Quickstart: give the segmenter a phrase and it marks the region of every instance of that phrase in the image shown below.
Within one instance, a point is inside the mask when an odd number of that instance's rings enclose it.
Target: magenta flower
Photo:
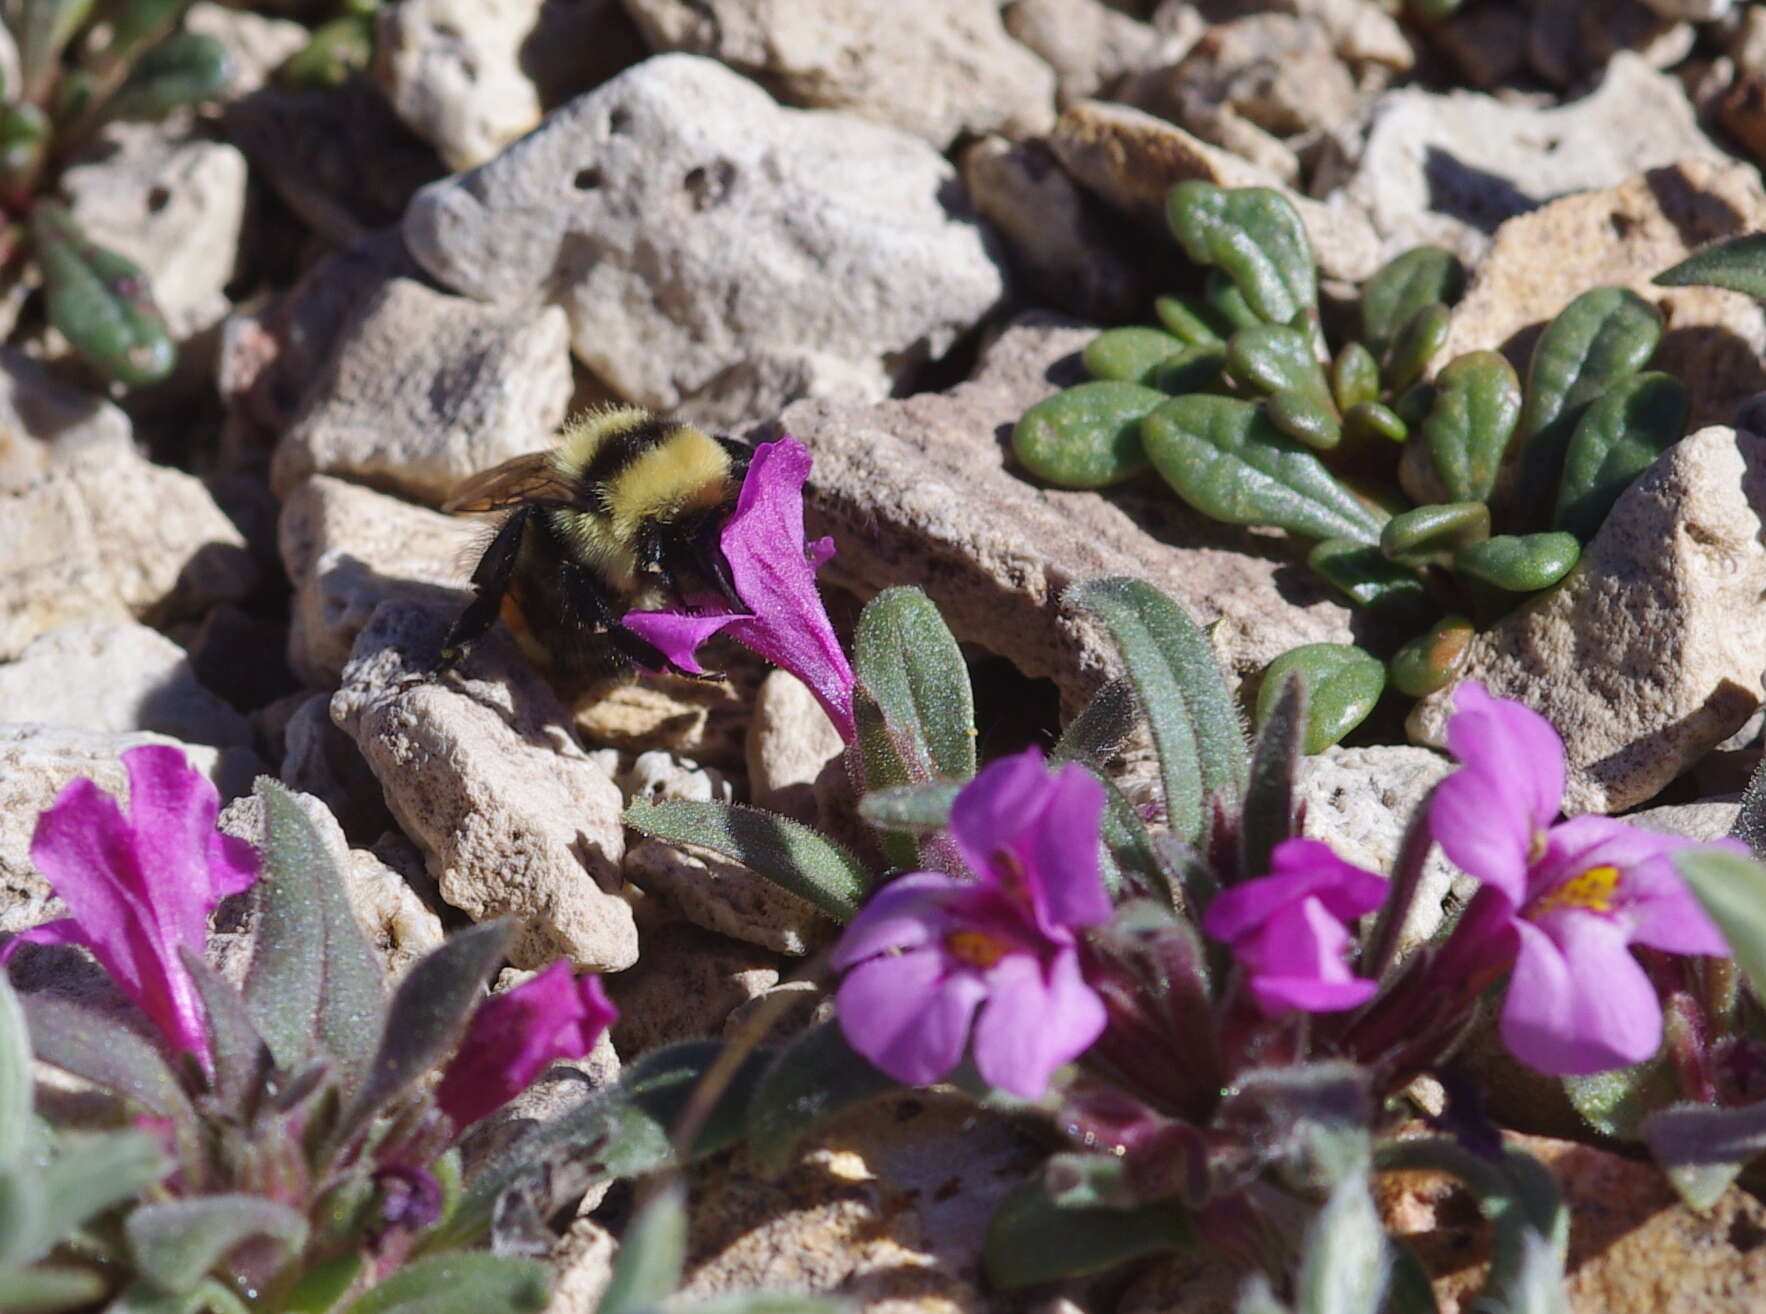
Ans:
[[[1211,936],[1230,944],[1260,1008],[1271,1017],[1290,1010],[1325,1012],[1354,1008],[1373,996],[1377,983],[1353,975],[1343,957],[1351,937],[1344,923],[1374,910],[1386,896],[1386,879],[1341,860],[1326,844],[1310,839],[1288,839],[1274,848],[1271,874],[1234,885],[1214,897],[1203,919],[1203,929]]]
[[[1628,949],[1635,943],[1674,953],[1728,956],[1723,938],[1678,875],[1669,855],[1692,844],[1689,840],[1650,833],[1603,816],[1580,816],[1554,825],[1566,780],[1563,745],[1547,720],[1517,702],[1493,698],[1479,683],[1461,683],[1447,728],[1448,746],[1462,765],[1438,787],[1429,813],[1432,832],[1450,859],[1486,885],[1464,915],[1461,930],[1484,940],[1486,953],[1512,958],[1513,966],[1501,1019],[1503,1041],[1516,1056],[1544,1073],[1585,1075],[1642,1061],[1657,1052],[1663,1034],[1660,1001],[1647,975]]]
[[[619,1014],[606,997],[598,975],[572,976],[569,965],[561,959],[520,985],[488,999],[475,1010],[461,1044],[438,1083],[435,1096],[440,1110],[462,1129],[490,1114],[523,1091],[546,1066],[557,1060],[583,1057]]]
[[[848,1043],[888,1075],[912,1085],[937,1081],[959,1064],[973,1031],[973,1061],[988,1083],[1028,1099],[1041,1096],[1054,1069],[1088,1049],[1107,1021],[1102,1001],[1081,975],[1074,930],[1106,921],[1112,911],[1101,880],[1098,858],[1099,826],[1105,800],[1101,785],[1077,765],[1048,772],[1036,748],[991,764],[959,792],[951,809],[950,834],[975,881],[933,872],[912,872],[888,883],[853,920],[834,952],[833,965],[848,972],[837,994],[838,1015]]]
[[[207,1071],[211,1058],[204,1009],[179,952],[205,953],[208,916],[223,898],[247,888],[257,877],[257,855],[247,843],[214,830],[220,802],[215,787],[172,746],[146,745],[120,754],[129,779],[128,815],[89,778],[71,781],[37,820],[30,856],[72,915],[26,931],[0,949],[0,963],[24,943],[81,945],[90,950],[117,984],[149,1018],[172,1049],[193,1054]]]
[[[769,661],[802,679],[849,744],[855,736],[852,690],[855,677],[829,620],[815,582],[815,571],[834,554],[833,540],[826,538],[805,546],[802,491],[810,470],[811,457],[803,444],[788,436],[756,448],[734,510],[721,531],[720,543],[735,591],[750,610],[745,615],[718,600],[689,612],[632,612],[623,617],[623,624],[658,648],[676,668],[694,675],[702,672],[694,653],[709,637],[722,630]]]

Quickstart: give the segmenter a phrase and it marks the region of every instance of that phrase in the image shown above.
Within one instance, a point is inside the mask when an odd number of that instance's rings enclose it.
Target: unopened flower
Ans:
[[[1270,875],[1245,881],[1220,892],[1210,903],[1202,924],[1208,934],[1231,945],[1236,959],[1248,974],[1250,989],[1260,1008],[1271,1016],[1287,1011],[1328,1012],[1356,1007],[1372,997],[1377,983],[1353,975],[1343,957],[1351,937],[1344,923],[1376,909],[1385,897],[1388,882],[1382,877],[1341,860],[1326,844],[1310,839],[1287,839],[1274,849]]]
[[[596,975],[573,976],[568,964],[561,959],[520,985],[489,998],[474,1011],[462,1043],[437,1084],[436,1099],[440,1110],[462,1129],[495,1111],[524,1090],[550,1062],[585,1056],[618,1015]]]
[[[1111,913],[1098,862],[1099,825],[1105,801],[1102,786],[1077,765],[1050,772],[1033,749],[989,765],[956,795],[950,818],[951,839],[976,878],[970,881],[935,872],[914,872],[890,881],[853,920],[833,954],[834,967],[848,970],[837,996],[838,1015],[847,1041],[885,1073],[910,1084],[929,1084],[957,1066],[972,1036],[974,1063],[987,1082],[1028,1099],[1041,1096],[1054,1069],[1080,1055],[1097,1037],[1106,1023],[1104,1004],[1081,975],[1074,931],[1106,921]]]
[[[72,780],[38,819],[31,846],[31,857],[72,915],[26,931],[0,949],[2,962],[22,943],[77,944],[86,947],[155,1026],[172,1049],[192,1054],[207,1068],[211,1059],[203,1006],[179,952],[205,953],[208,916],[223,898],[247,888],[257,877],[257,855],[247,843],[214,830],[220,802],[215,787],[172,746],[147,744],[120,754],[129,780],[128,815],[90,779]]]
[[[815,571],[834,554],[831,538],[805,544],[802,493],[812,463],[809,453],[800,442],[788,436],[756,448],[733,511],[721,531],[720,544],[735,592],[749,612],[736,612],[719,600],[689,611],[629,612],[622,622],[661,651],[672,665],[693,675],[701,672],[694,652],[720,630],[803,681],[848,743],[854,738],[853,673],[833,629],[815,582]]]
[[[1728,946],[1675,870],[1670,855],[1693,842],[1640,830],[1604,816],[1583,816],[1556,823],[1566,781],[1562,741],[1544,718],[1517,702],[1494,698],[1475,681],[1461,684],[1447,729],[1448,746],[1462,765],[1438,787],[1429,813],[1433,835],[1453,862],[1485,884],[1462,919],[1462,930],[1485,940],[1488,952],[1514,962],[1501,1019],[1503,1041],[1516,1056],[1541,1071],[1565,1076],[1593,1073],[1642,1061],[1657,1052],[1662,1036],[1661,1004],[1648,976],[1628,948],[1635,943],[1674,953],[1728,956]]]

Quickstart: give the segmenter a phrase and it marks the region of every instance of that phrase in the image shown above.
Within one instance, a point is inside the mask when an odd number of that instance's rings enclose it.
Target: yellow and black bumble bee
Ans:
[[[438,669],[445,672],[501,615],[534,663],[568,680],[608,676],[635,664],[654,670],[668,669],[663,653],[620,622],[627,611],[682,606],[695,596],[720,595],[740,609],[719,544],[719,534],[737,498],[750,455],[743,445],[634,407],[609,407],[587,413],[568,422],[551,451],[523,455],[463,481],[443,507],[452,513],[507,511],[470,576],[475,595],[448,632]]]

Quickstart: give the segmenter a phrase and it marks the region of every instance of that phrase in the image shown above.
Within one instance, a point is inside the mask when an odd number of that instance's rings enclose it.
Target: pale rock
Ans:
[[[1354,111],[1359,96],[1351,73],[1337,55],[1325,26],[1307,17],[1273,12],[1252,13],[1210,28],[1182,59],[1161,77],[1143,79],[1134,103],[1181,122],[1191,107],[1225,106],[1278,138],[1333,128]]]
[[[1665,18],[1696,23],[1717,21],[1727,16],[1734,6],[1734,0],[1643,0],[1644,4]]]
[[[304,694],[282,728],[282,754],[278,777],[291,788],[316,797],[327,806],[354,843],[370,840],[394,825],[378,783],[354,742],[330,720],[328,693]]]
[[[1126,575],[1144,579],[1183,605],[1199,624],[1215,623],[1214,643],[1230,673],[1244,675],[1299,643],[1350,641],[1349,610],[1296,568],[1297,549],[1276,536],[1250,532],[1207,519],[1152,483],[1099,494],[1038,487],[1007,465],[1006,434],[1028,406],[1087,377],[1077,356],[1097,330],[1049,315],[1022,316],[986,351],[972,379],[943,394],[923,394],[867,408],[801,401],[784,412],[776,427],[799,437],[815,456],[806,507],[811,537],[832,533],[838,550],[821,577],[863,598],[907,579],[923,586],[958,639],[1009,659],[1023,674],[1055,681],[1072,711],[1082,706],[1106,671],[1117,669],[1114,649],[1102,630],[1062,597],[1074,583],[1101,576]]]
[[[250,750],[184,744],[160,734],[144,732],[118,733],[36,723],[0,724],[0,933],[14,933],[64,914],[64,909],[30,859],[30,844],[38,814],[50,807],[61,789],[76,778],[89,778],[118,800],[127,799],[127,776],[118,755],[129,748],[151,744],[166,744],[181,750],[194,768],[212,780],[224,801],[246,792],[263,765]]]
[[[257,568],[241,535],[198,478],[145,460],[126,444],[106,441],[79,447],[46,476],[18,492],[0,494],[0,559],[9,567],[0,577],[0,660],[15,657],[37,634],[82,621],[122,621],[133,617],[155,625],[199,617],[214,604],[243,599],[257,584]]]
[[[1358,64],[1379,66],[1397,73],[1408,72],[1415,64],[1415,52],[1403,29],[1386,10],[1372,0],[1288,0],[1284,6],[1318,23],[1326,33],[1336,53],[1342,58]]]
[[[1304,835],[1328,843],[1343,860],[1390,877],[1411,817],[1433,787],[1454,768],[1451,760],[1427,748],[1383,745],[1357,748],[1331,747],[1322,753],[1301,758],[1295,798],[1306,807]],[[1406,951],[1426,941],[1441,926],[1444,904],[1460,874],[1437,846],[1429,854],[1410,914],[1399,932],[1399,949]]]
[[[1664,834],[1674,835],[1701,842],[1712,842],[1731,835],[1742,805],[1738,802],[1711,799],[1692,803],[1659,806],[1627,814],[1622,818],[1626,823]]]
[[[619,1241],[593,1217],[579,1214],[571,1223],[548,1259],[552,1272],[551,1297],[542,1314],[595,1314],[611,1282]]]
[[[1056,72],[1058,103],[1063,106],[1079,99],[1104,93],[1123,75],[1162,63],[1176,63],[1188,49],[1187,42],[1095,0],[1009,0],[1002,13],[1005,29],[1013,38],[1034,52]]]
[[[478,165],[537,124],[542,114],[538,90],[522,68],[522,48],[539,20],[544,0],[400,0],[379,10],[374,52],[373,75],[398,114],[418,135],[433,144],[449,169],[460,172]]]
[[[630,966],[638,952],[631,906],[616,894],[624,843],[619,790],[578,747],[553,693],[496,632],[486,636],[448,678],[431,677],[452,612],[395,601],[383,604],[361,633],[331,708],[332,717],[354,740],[381,784],[388,806],[406,834],[421,848],[444,901],[479,921],[507,914],[523,928],[509,955],[517,967],[540,967],[563,955],[582,968],[611,971]]]
[[[988,0],[896,0],[883,22],[871,0],[820,0],[815,4],[780,4],[773,0],[626,0],[626,7],[653,48],[709,56],[774,90],[783,102],[803,107],[843,110],[913,133],[941,150],[962,134],[998,131],[1021,137],[1045,130],[1053,116],[1054,72],[1029,49],[1012,40],[1000,22],[999,5]]]
[[[335,688],[357,637],[378,605],[390,599],[460,608],[468,602],[467,583],[486,528],[468,519],[445,515],[329,476],[317,475],[300,482],[288,493],[279,523],[280,558],[294,589],[289,636],[289,661],[296,674],[312,688]]]
[[[1323,276],[1359,283],[1374,273],[1382,262],[1380,239],[1364,212],[1342,201],[1321,202],[1283,188],[1280,177],[1204,141],[1174,124],[1129,106],[1082,100],[1062,113],[1048,143],[1074,179],[1117,209],[1168,235],[1164,207],[1167,194],[1177,183],[1196,178],[1223,187],[1269,186],[1283,191],[1300,216]]]
[[[1458,675],[1541,712],[1563,738],[1569,768],[1564,810],[1569,813],[1622,811],[1649,798],[1742,724],[1760,702],[1766,661],[1766,623],[1759,618],[1758,600],[1766,590],[1766,544],[1762,544],[1762,515],[1766,510],[1766,439],[1715,425],[1693,434],[1666,452],[1622,495],[1574,570],[1559,587],[1534,597],[1472,640]],[[1414,740],[1442,744],[1456,684],[1417,703],[1408,725]]]
[[[1598,285],[1627,287],[1660,308],[1666,331],[1649,368],[1668,372],[1688,386],[1692,403],[1691,426],[1728,422],[1741,402],[1766,387],[1761,357],[1766,351],[1766,314],[1754,297],[1713,287],[1656,287],[1652,278],[1709,242],[1766,227],[1766,196],[1755,170],[1745,165],[1694,160],[1639,175],[1604,191],[1566,197],[1502,225],[1453,313],[1447,342],[1436,359],[1444,362],[1470,350],[1501,349],[1524,375],[1536,335],[1575,295]]]
[[[1020,283],[1033,290],[1044,301],[1079,318],[1107,322],[1128,318],[1145,298],[1146,274],[1118,252],[1094,201],[1084,194],[1041,143],[1015,143],[992,135],[969,145],[960,158],[961,175],[979,214],[1001,233]]]
[[[614,778],[627,804],[637,800],[656,802],[675,800],[729,803],[733,798],[733,789],[721,773],[664,750],[649,750],[638,755],[627,770],[616,772]]]
[[[721,935],[779,953],[802,957],[832,930],[832,923],[815,906],[746,866],[701,847],[643,838],[628,849],[623,868],[626,879],[647,894],[666,901],[690,923]]]
[[[11,349],[0,349],[0,494],[21,493],[68,456],[90,447],[132,448],[132,425],[127,414],[98,394],[66,384],[37,360]]]
[[[1371,106],[1364,138],[1358,128],[1337,138],[1347,163],[1321,173],[1312,186],[1366,212],[1390,257],[1421,243],[1440,243],[1473,260],[1501,222],[1568,193],[1611,186],[1641,171],[1686,160],[1721,160],[1722,152],[1702,131],[1677,79],[1654,70],[1634,54],[1615,56],[1600,84],[1591,94],[1556,109],[1506,103],[1463,90],[1438,94],[1413,86],[1385,93]]]
[[[651,922],[646,923],[642,935],[643,952],[635,967],[604,979],[604,988],[621,1013],[612,1030],[614,1048],[628,1062],[665,1045],[696,1038],[718,1036],[730,1011],[779,983],[778,961],[764,950],[715,935],[683,921]]]
[[[953,170],[930,146],[901,132],[842,114],[782,109],[757,87],[717,63],[684,54],[650,58],[573,102],[480,169],[425,189],[411,203],[402,230],[412,254],[441,284],[501,306],[556,300],[568,310],[575,355],[618,395],[656,410],[683,408],[710,424],[766,413],[803,393],[880,398],[924,361],[940,356],[1002,298],[1005,283],[982,232],[962,209]]]
[[[184,13],[183,30],[209,36],[219,41],[228,50],[230,72],[222,98],[230,101],[261,89],[280,65],[304,48],[312,37],[312,31],[300,22],[251,12],[209,0],[198,0]]]
[[[778,670],[766,676],[755,699],[745,746],[745,752],[750,796],[754,806],[808,823],[816,817],[815,782],[826,766],[844,753],[846,747],[839,733],[806,685],[788,671]]]
[[[245,214],[247,163],[244,154],[227,143],[170,137],[159,125],[119,123],[105,129],[101,139],[110,150],[100,159],[74,165],[62,173],[60,187],[75,221],[92,240],[135,262],[144,270],[171,339],[180,344],[220,322],[232,307],[224,289],[233,276]]]
[[[1750,5],[1741,16],[1725,46],[1726,55],[1732,62],[1737,73],[1742,74],[1766,70],[1766,11],[1755,5]]]
[[[191,743],[245,747],[253,744],[253,730],[243,715],[199,682],[183,649],[159,632],[138,623],[87,622],[53,630],[35,637],[13,661],[0,665],[0,722],[36,721],[109,732],[152,731]]]
[[[759,673],[737,685],[728,679],[715,681],[667,674],[598,687],[571,708],[575,729],[586,744],[636,753],[659,748],[730,767],[741,761],[741,739],[749,715],[748,688],[759,684]]]
[[[309,403],[277,447],[272,468],[272,487],[284,497],[302,477],[315,472],[343,475],[439,505],[462,479],[511,458],[551,446],[551,433],[562,422],[573,390],[566,318],[557,308],[494,307],[438,292],[410,279],[395,279],[371,295],[336,344],[330,361],[309,392]]]

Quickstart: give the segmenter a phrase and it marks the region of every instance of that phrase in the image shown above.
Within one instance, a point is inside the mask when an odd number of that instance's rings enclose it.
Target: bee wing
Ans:
[[[443,504],[442,510],[453,512],[479,512],[503,509],[529,502],[570,502],[574,491],[558,479],[553,469],[548,452],[534,452],[517,457],[462,480]]]

